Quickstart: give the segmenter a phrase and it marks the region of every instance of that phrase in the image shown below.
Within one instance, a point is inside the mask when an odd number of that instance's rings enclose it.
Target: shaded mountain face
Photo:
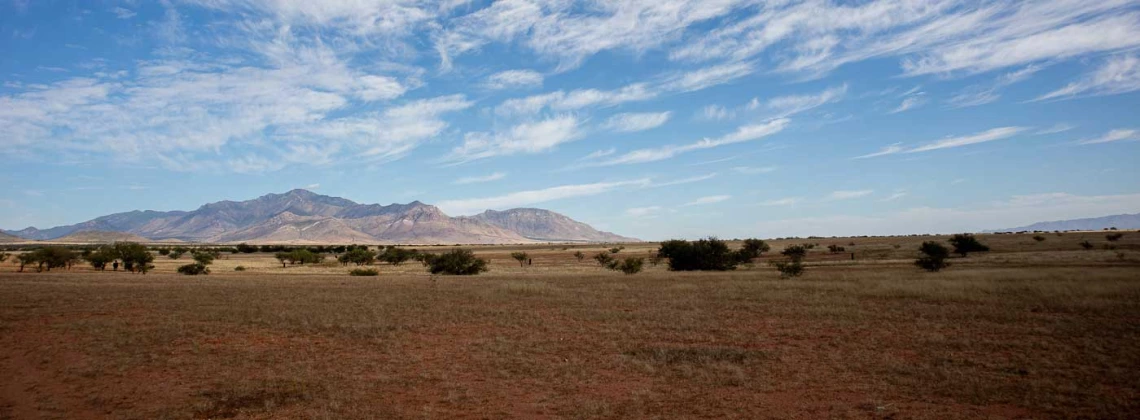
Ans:
[[[505,229],[516,232],[529,239],[540,241],[570,241],[593,242],[626,242],[637,241],[637,239],[622,236],[607,232],[599,231],[584,223],[576,221],[558,213],[546,210],[533,208],[521,208],[502,211],[489,210],[469,218],[480,221]]]
[[[84,223],[41,230],[34,228],[6,232],[26,239],[49,240],[89,231],[122,232],[157,240],[173,239],[196,242],[303,243],[452,244],[488,244],[548,241],[628,241],[635,240],[600,231],[556,213],[538,209],[519,209],[493,213],[515,216],[488,216],[490,212],[474,217],[449,217],[436,207],[416,201],[406,204],[359,204],[346,199],[321,195],[299,189],[282,194],[270,194],[248,201],[223,201],[204,205],[193,211],[135,211],[104,216]]]
[[[1114,227],[1118,229],[1140,229],[1140,213],[1136,214],[1126,214],[1106,216],[1102,217],[1043,222],[1036,223],[1027,226],[991,231],[995,232],[1044,231],[1087,230],[1101,230]]]

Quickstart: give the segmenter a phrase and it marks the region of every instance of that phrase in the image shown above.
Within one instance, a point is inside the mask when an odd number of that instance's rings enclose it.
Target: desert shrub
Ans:
[[[805,267],[802,262],[806,256],[808,248],[804,245],[791,245],[780,252],[787,259],[783,260],[776,260],[769,262],[780,274],[781,278],[797,277],[803,275],[805,271]]]
[[[1035,235],[1032,237],[1035,241],[1040,242],[1042,242],[1046,240],[1046,237],[1045,237],[1041,235]]]
[[[53,268],[69,267],[77,260],[78,256],[68,249],[64,247],[56,246],[50,246],[36,250],[24,255],[30,255],[30,259],[29,263],[33,263],[37,264],[37,271],[49,271]]]
[[[140,244],[131,242],[118,242],[113,245],[114,251],[126,270],[134,272],[136,268],[145,273],[146,269],[154,260],[154,255],[148,251],[146,247]]]
[[[945,261],[949,256],[950,250],[943,245],[936,242],[927,241],[920,246],[919,250],[923,255],[915,261],[916,265],[928,271],[935,272],[939,271],[944,268],[948,267],[950,264]]]
[[[394,266],[398,266],[407,261],[416,258],[418,251],[401,248],[389,247],[381,257],[381,259]]]
[[[378,276],[380,272],[376,269],[372,269],[358,268],[350,271],[349,274],[351,276]]]
[[[585,258],[585,254],[580,251],[576,251],[573,255],[577,260],[578,262],[582,262]]]
[[[782,261],[772,261],[771,264],[780,274],[781,278],[797,277],[802,275],[804,273],[805,269],[801,261],[791,260],[784,260]]]
[[[649,263],[653,266],[655,267],[660,264],[663,260],[663,258],[655,253],[654,254],[651,250],[651,255],[648,259]]]
[[[209,274],[209,268],[205,264],[197,263],[193,263],[178,267],[177,272],[184,275],[205,275]]]
[[[617,263],[615,259],[612,254],[607,251],[602,251],[595,255],[593,258],[599,265],[608,268],[614,267]]]
[[[833,244],[829,245],[828,244],[828,248],[829,252],[834,253],[838,253],[845,252],[845,248],[844,247]]]
[[[168,248],[159,248],[157,251],[159,255],[164,256],[168,256],[171,252],[172,251]]]
[[[217,257],[214,252],[212,252],[205,250],[196,250],[192,252],[192,258],[199,264],[204,265],[208,265],[212,264]]]
[[[6,261],[10,255],[11,254],[9,254],[5,252],[0,252],[0,263],[2,263]]]
[[[644,263],[644,258],[640,257],[627,257],[620,263],[616,265],[615,269],[621,271],[625,274],[630,275],[638,273],[642,270]]]
[[[668,258],[670,270],[677,271],[722,271],[733,270],[741,262],[742,252],[732,252],[725,242],[714,237],[691,242],[682,240],[672,240],[664,242],[658,250],[658,255],[663,258]]]
[[[249,245],[245,243],[241,243],[236,246],[237,252],[249,254],[258,252],[258,246]]]
[[[1106,235],[1106,239],[1111,242],[1113,242],[1117,241],[1123,237],[1125,235],[1122,233],[1112,233],[1114,234],[1110,234]]]
[[[243,272],[247,270],[246,267],[242,266],[238,265],[240,266],[236,266],[234,269],[235,272]]]
[[[354,264],[358,266],[367,265],[374,263],[376,259],[376,253],[365,248],[354,248],[342,254],[337,260],[342,264],[346,265],[350,263]]]
[[[180,258],[186,251],[178,249],[168,250],[168,257],[176,260]]]
[[[518,261],[521,268],[529,258],[529,255],[525,252],[512,252],[510,255],[512,258]]]
[[[974,235],[970,234],[954,234],[948,241],[954,248],[954,253],[961,255],[962,257],[966,257],[968,253],[975,252],[986,252],[990,250],[990,248],[978,241]]]
[[[109,263],[111,264],[118,259],[118,255],[115,251],[113,247],[107,246],[101,246],[94,251],[88,254],[85,258],[93,268],[103,271]]]
[[[425,260],[430,272],[434,274],[461,275],[476,275],[482,272],[488,271],[488,264],[487,260],[476,257],[474,253],[468,250],[458,248],[442,254],[430,254]]]
[[[1079,243],[1079,244],[1082,248],[1086,250],[1090,250],[1095,248],[1095,245],[1090,242],[1091,241],[1085,240]]]
[[[612,254],[617,254],[626,248],[624,246],[620,246],[618,247],[614,247],[609,249],[609,252]]]

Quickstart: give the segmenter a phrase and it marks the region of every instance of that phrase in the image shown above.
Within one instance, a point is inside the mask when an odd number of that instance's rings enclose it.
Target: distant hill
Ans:
[[[27,242],[28,240],[20,237],[1,232],[0,233],[0,243],[8,243],[23,242]]]
[[[618,242],[631,242],[637,239],[622,236],[608,232],[599,231],[584,223],[579,222],[557,213],[546,210],[533,208],[520,208],[503,211],[488,210],[483,213],[470,217],[470,219],[479,220],[518,233],[526,238],[541,241]]]
[[[1091,218],[1041,222],[1021,227],[996,230],[989,232],[1047,231],[1086,230],[1101,230],[1114,227],[1118,229],[1140,229],[1140,213],[1136,214],[1125,214]]]
[[[145,241],[177,241],[220,243],[367,243],[390,244],[495,244],[558,241],[614,242],[637,240],[601,231],[557,213],[539,209],[515,209],[499,212],[490,211],[473,217],[450,217],[434,206],[415,201],[407,204],[361,204],[342,198],[319,195],[301,188],[282,194],[270,194],[247,201],[223,201],[204,205],[193,211],[135,211],[104,216],[82,223],[41,230],[33,227],[7,233],[35,240],[73,240],[72,235],[83,232],[121,232],[151,239]]]

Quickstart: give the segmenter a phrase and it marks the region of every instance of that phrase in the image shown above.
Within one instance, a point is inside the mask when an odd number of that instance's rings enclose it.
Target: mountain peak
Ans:
[[[222,243],[227,242],[271,243],[293,242],[314,243],[403,243],[407,244],[474,243],[523,243],[541,241],[615,242],[636,240],[601,231],[549,210],[531,208],[489,211],[474,217],[449,217],[437,207],[417,200],[406,204],[359,204],[347,199],[323,195],[304,189],[294,189],[281,194],[270,194],[244,201],[222,201],[206,204],[193,211],[135,211],[113,214],[78,224],[43,230],[33,228],[7,232],[27,239],[50,240],[81,232],[100,231],[83,237],[101,238],[112,232],[135,235],[156,240],[175,239],[187,241]]]

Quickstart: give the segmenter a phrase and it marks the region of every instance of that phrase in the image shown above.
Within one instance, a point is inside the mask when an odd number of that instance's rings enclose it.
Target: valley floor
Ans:
[[[9,262],[0,268],[0,418],[695,418],[1139,418],[1140,409],[1140,253],[1130,233],[1115,250],[1075,250],[1076,236],[1035,243],[1022,235],[986,237],[996,252],[959,259],[944,273],[926,273],[912,267],[909,256],[923,238],[818,240],[845,245],[857,255],[813,253],[805,277],[783,280],[765,263],[727,273],[674,273],[659,266],[629,277],[572,258],[575,248],[530,246],[535,265],[522,267],[507,257],[511,247],[478,247],[475,252],[492,257],[492,271],[476,277],[431,277],[415,262],[398,267],[381,266],[381,277],[348,277],[340,265],[281,268],[268,254],[238,255],[216,262],[214,275],[192,278],[170,273],[177,262],[161,262],[158,272],[146,276],[76,269],[41,273],[17,273]],[[623,253],[646,256],[652,245],[630,245]]]

